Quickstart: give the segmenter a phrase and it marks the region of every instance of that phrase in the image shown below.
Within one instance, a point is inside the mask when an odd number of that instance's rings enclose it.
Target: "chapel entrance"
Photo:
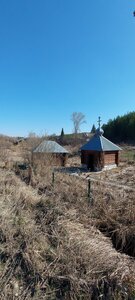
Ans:
[[[89,170],[90,169],[92,171],[94,171],[94,155],[93,154],[89,154],[88,158],[88,162],[87,166]]]

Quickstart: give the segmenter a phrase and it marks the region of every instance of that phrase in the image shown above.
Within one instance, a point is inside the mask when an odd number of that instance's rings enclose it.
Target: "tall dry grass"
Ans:
[[[112,246],[110,239],[104,236],[96,228],[98,223],[94,222],[94,208],[90,207],[87,201],[86,183],[81,183],[78,179],[68,175],[58,174],[55,179],[54,185],[50,185],[50,190],[40,196],[36,187],[28,186],[13,174],[12,172],[1,170],[0,175],[0,203],[1,207],[0,216],[0,278],[1,300],[20,299],[18,300],[29,299],[69,299],[73,300],[78,299],[134,299],[135,287],[134,288],[135,276],[135,263],[127,256],[116,251]],[[96,196],[98,204],[99,194],[93,194],[96,208]],[[101,202],[96,217],[99,221],[98,213],[101,209]]]
[[[98,187],[93,185],[93,190],[94,204],[91,210],[91,217],[93,220],[93,224],[109,237],[111,237],[113,244],[116,249],[129,255],[135,258],[135,200],[134,202],[135,196],[135,191],[131,189],[124,189],[115,187],[109,187],[105,188],[102,184],[98,183]]]

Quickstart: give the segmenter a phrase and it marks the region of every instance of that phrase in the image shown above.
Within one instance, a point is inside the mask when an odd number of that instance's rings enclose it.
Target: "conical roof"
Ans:
[[[122,150],[122,149],[107,139],[102,135],[103,133],[103,131],[101,129],[97,129],[95,134],[94,135],[87,143],[82,146],[80,150],[84,150],[101,151],[118,151]]]

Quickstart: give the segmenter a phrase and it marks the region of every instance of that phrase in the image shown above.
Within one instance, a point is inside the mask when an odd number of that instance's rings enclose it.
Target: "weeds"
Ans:
[[[135,300],[135,265],[134,258],[127,255],[134,256],[134,251],[135,247],[134,240],[135,209],[134,200],[134,192],[124,191],[118,191],[118,189],[104,188],[102,184],[96,182],[92,184],[92,196],[94,200],[93,206],[89,207],[87,199],[87,183],[86,181],[67,174],[57,173],[55,178],[54,185],[52,185],[52,169],[47,168],[44,173],[33,174],[32,185],[27,185],[11,171],[1,169],[0,177],[0,278],[1,300],[19,299],[18,300],[31,299],[35,300],[42,299],[53,300],[57,299],[74,300],[85,300],[89,299],[96,300]]]

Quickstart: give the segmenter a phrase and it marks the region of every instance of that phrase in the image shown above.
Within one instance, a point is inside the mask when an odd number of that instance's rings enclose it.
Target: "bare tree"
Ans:
[[[73,112],[71,116],[71,120],[73,121],[74,131],[75,135],[76,134],[80,131],[80,126],[84,123],[86,123],[85,119],[85,115],[83,113],[79,112]]]

